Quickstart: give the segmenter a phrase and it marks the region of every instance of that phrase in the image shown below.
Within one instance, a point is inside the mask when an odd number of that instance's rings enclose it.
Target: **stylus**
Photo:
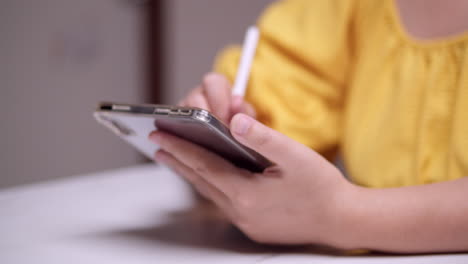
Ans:
[[[233,96],[243,97],[245,93],[249,76],[251,65],[254,58],[259,36],[259,29],[255,26],[250,26],[247,30],[245,36],[242,51],[242,53],[236,77],[232,91]]]

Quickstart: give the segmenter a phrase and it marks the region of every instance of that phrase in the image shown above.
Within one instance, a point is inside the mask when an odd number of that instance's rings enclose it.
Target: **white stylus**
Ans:
[[[232,95],[236,96],[243,97],[245,93],[249,76],[251,66],[255,53],[258,41],[259,35],[259,29],[255,26],[251,26],[247,29],[243,45],[242,53],[236,77],[232,91]]]

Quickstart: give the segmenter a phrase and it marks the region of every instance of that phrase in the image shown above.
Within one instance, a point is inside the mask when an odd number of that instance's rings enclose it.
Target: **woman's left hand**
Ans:
[[[236,114],[230,123],[231,133],[239,142],[261,154],[276,164],[261,173],[253,173],[235,166],[212,152],[187,141],[163,132],[155,131],[150,134],[150,139],[162,147],[155,155],[156,160],[168,166],[186,179],[204,196],[213,201],[234,224],[253,240],[263,243],[300,244],[311,243],[334,244],[333,238],[338,237],[337,232],[341,232],[340,223],[354,188],[331,163],[309,148],[265,126],[245,114]]]

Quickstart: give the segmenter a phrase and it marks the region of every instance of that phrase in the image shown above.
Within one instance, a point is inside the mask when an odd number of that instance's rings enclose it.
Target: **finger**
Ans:
[[[267,127],[246,114],[237,114],[232,118],[230,126],[232,134],[239,142],[256,151],[277,164],[285,164],[296,163],[297,157],[304,157],[304,151],[311,151],[310,149],[280,133],[272,129]]]
[[[243,96],[236,95],[232,95],[230,101],[230,116],[231,120],[232,118],[235,114],[243,112],[242,111],[242,107],[244,103],[244,99]]]
[[[210,107],[212,112],[218,117],[225,122],[228,121],[230,100],[231,96],[230,86],[231,87],[229,82],[223,75],[215,73],[210,73],[205,76],[203,82],[203,88],[204,94]]]
[[[184,106],[195,107],[201,108],[206,110],[211,111],[211,109],[208,102],[206,98],[202,92],[202,88],[200,87],[198,88],[197,88],[193,91],[190,94],[184,102]]]
[[[250,103],[246,102],[242,96],[237,95],[233,95],[232,97],[231,95],[230,112],[230,118],[228,119],[232,119],[233,116],[238,113],[244,113],[254,118],[256,118],[256,112],[254,108]]]
[[[256,117],[256,112],[255,108],[249,103],[245,102],[242,104],[242,108],[241,112],[246,114],[250,116],[255,119]]]
[[[171,154],[163,150],[159,150],[155,155],[155,160],[162,163],[166,165],[176,172],[179,175],[185,178],[188,182],[192,184],[197,191],[206,198],[213,201],[220,207],[225,208],[229,202],[229,200],[227,196],[196,173],[190,168],[178,160]]]
[[[197,87],[190,91],[186,97],[179,101],[177,105],[182,106],[189,106],[188,104],[189,98],[190,98],[196,93],[202,93],[202,88],[201,86],[197,86]]]
[[[150,134],[150,140],[156,143],[164,150],[168,152],[181,162],[192,169],[196,173],[227,195],[231,198],[231,194],[235,194],[238,187],[242,181],[245,181],[248,172],[240,169],[235,166],[221,157],[201,147],[190,142],[169,134],[159,131],[155,131]]]

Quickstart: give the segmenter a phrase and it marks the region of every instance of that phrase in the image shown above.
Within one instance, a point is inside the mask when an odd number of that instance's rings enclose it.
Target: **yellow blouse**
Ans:
[[[379,1],[315,0],[290,0],[276,3],[269,7],[258,22],[261,36],[254,61],[246,97],[256,108],[259,120],[271,127],[329,157],[339,149],[342,153],[346,168],[355,183],[370,187],[390,187],[423,184],[460,178],[468,175],[468,33],[446,39],[426,41],[416,40],[407,34],[400,22],[400,18],[392,0]],[[232,80],[235,75],[240,53],[239,47],[230,47],[219,56],[216,65],[216,70],[226,75]]]

